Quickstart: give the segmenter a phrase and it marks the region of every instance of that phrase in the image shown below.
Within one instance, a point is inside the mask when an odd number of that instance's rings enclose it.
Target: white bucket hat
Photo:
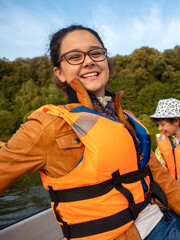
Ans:
[[[180,101],[176,99],[172,98],[168,98],[170,99],[165,99],[159,100],[156,110],[154,114],[149,117],[153,118],[171,118],[180,117]]]

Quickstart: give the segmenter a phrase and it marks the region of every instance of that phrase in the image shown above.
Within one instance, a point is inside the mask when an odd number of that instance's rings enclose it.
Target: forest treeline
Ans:
[[[172,97],[175,98],[180,99],[180,45],[173,48],[160,52],[154,48],[144,47],[135,50],[132,54],[123,56],[117,55],[111,58],[113,67],[112,76],[108,85],[109,90],[115,93],[119,90],[124,90],[124,94],[122,98],[122,102],[123,108],[131,110],[144,124],[150,127],[151,123],[149,117],[155,110],[157,103],[159,99]],[[4,58],[0,60],[0,136],[6,136],[14,133],[21,123],[27,121],[27,116],[31,114],[34,110],[43,105],[49,103],[57,105],[66,103],[66,97],[63,96],[52,82],[52,66],[48,56],[43,56],[30,59],[17,58],[14,62]]]

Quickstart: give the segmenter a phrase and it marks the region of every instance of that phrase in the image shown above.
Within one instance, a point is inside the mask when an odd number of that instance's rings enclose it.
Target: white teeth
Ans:
[[[97,73],[91,73],[83,75],[84,79],[86,77],[97,76]]]

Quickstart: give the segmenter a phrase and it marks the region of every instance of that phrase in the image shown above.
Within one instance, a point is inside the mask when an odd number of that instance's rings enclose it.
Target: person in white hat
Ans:
[[[156,109],[154,114],[149,117],[159,126],[159,130],[161,133],[157,138],[157,142],[158,146],[155,151],[156,156],[158,159],[166,169],[168,169],[171,175],[180,182],[180,101],[176,99],[172,98],[168,98],[170,99],[163,99],[159,101]]]

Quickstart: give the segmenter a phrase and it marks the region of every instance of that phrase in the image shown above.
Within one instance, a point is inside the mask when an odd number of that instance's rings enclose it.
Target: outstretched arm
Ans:
[[[34,172],[41,168],[45,163],[45,158],[44,154],[42,150],[43,133],[41,123],[35,120],[32,120],[22,125],[20,128],[13,136],[0,150],[0,195],[14,182],[22,176],[27,173]]]

